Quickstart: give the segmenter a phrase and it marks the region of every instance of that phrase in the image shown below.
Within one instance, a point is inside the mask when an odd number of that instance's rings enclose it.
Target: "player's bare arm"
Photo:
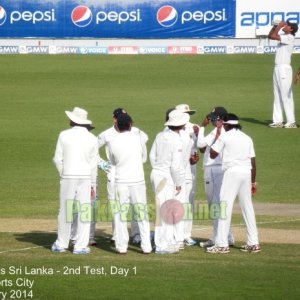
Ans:
[[[285,22],[280,22],[278,25],[274,25],[270,31],[268,35],[268,38],[272,40],[276,40],[280,41],[280,37],[279,32],[286,24]]]

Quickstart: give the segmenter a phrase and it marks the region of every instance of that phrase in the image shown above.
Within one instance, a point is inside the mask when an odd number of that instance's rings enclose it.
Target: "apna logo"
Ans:
[[[162,6],[157,12],[157,20],[160,25],[164,27],[170,27],[174,25],[177,21],[178,17],[178,14],[175,8],[171,6]]]
[[[91,23],[92,19],[92,13],[90,9],[88,7],[80,5],[74,8],[71,14],[71,17],[73,24],[79,27],[85,27],[89,25]]]
[[[4,24],[6,20],[7,15],[5,10],[1,5],[0,8],[0,26]]]

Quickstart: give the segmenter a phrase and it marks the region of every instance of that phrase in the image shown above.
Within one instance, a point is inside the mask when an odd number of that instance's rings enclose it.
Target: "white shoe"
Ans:
[[[208,240],[204,242],[199,242],[199,246],[202,248],[206,248],[209,247],[214,246],[214,242],[212,240]]]
[[[178,247],[177,247],[173,245],[171,246],[166,247],[168,248],[162,248],[156,247],[155,252],[157,254],[171,254],[178,253],[179,251]]]
[[[54,252],[58,253],[62,253],[67,251],[66,249],[58,246],[56,245],[58,244],[54,243],[51,248],[51,251]]]
[[[212,247],[208,247],[206,250],[207,253],[213,253],[226,254],[230,252],[230,250],[228,246],[227,247],[223,247],[213,246]]]
[[[287,123],[282,127],[285,128],[290,128],[288,129],[293,128],[298,128],[295,122],[293,123]]]
[[[285,125],[281,122],[275,123],[276,122],[269,124],[268,127],[273,128],[283,128],[284,126]]]
[[[73,254],[88,254],[90,253],[90,249],[89,247],[85,247],[85,248],[74,249],[73,252]]]
[[[184,244],[188,246],[193,246],[197,244],[197,243],[194,239],[190,238],[188,238],[184,240]]]
[[[184,242],[178,242],[175,247],[176,247],[180,250],[184,250],[184,244],[185,246]]]

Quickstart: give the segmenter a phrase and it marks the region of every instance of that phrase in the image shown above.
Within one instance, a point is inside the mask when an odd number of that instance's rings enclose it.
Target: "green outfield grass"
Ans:
[[[1,146],[0,151],[0,218],[10,218],[57,219],[59,179],[52,160],[58,135],[61,130],[68,128],[68,120],[63,111],[79,106],[88,110],[90,119],[94,121],[96,135],[111,126],[113,109],[123,106],[133,117],[135,124],[149,135],[149,151],[156,134],[163,129],[165,110],[181,103],[187,103],[198,112],[190,119],[195,123],[200,123],[206,114],[215,106],[224,106],[230,111],[240,116],[243,130],[253,138],[256,150],[258,192],[253,201],[264,202],[299,203],[299,188],[298,171],[300,164],[300,129],[269,129],[266,125],[270,122],[272,114],[272,78],[274,55],[256,55],[124,56],[62,56],[0,55]],[[49,249],[56,236],[56,232],[39,232],[17,233],[0,233],[0,292],[13,290],[3,281],[12,279],[13,289],[17,278],[35,280],[33,287],[34,299],[197,299],[300,299],[299,282],[299,245],[263,244],[263,252],[257,255],[245,254],[234,248],[229,255],[208,255],[198,247],[191,247],[176,255],[142,255],[136,247],[131,245],[127,256],[116,256],[109,241],[102,236],[98,236],[99,247],[87,256],[76,256],[70,253],[54,255]],[[257,220],[266,228],[299,229],[299,218],[270,216],[258,216]],[[25,268],[38,268],[43,267],[55,270],[53,275],[25,275]],[[106,178],[104,172],[99,172],[99,201],[106,202]],[[145,167],[148,201],[153,202],[153,193],[150,186],[150,165],[148,161]],[[296,117],[300,124],[300,86],[294,86]],[[204,201],[202,170],[199,163],[197,199]],[[104,267],[107,276],[84,274],[84,266],[95,268]],[[109,274],[111,266],[131,269],[128,276]],[[62,275],[64,268],[80,269],[80,275]],[[293,55],[293,69],[299,66],[299,55]],[[9,267],[20,268],[21,274],[9,274]],[[233,215],[233,222],[238,225],[241,221],[241,215]],[[210,226],[210,221],[195,221],[197,225]]]
[[[149,151],[156,134],[162,129],[166,110],[180,103],[187,103],[198,112],[191,119],[198,124],[213,106],[221,105],[240,116],[244,131],[253,137],[256,149],[258,170],[258,193],[255,201],[266,202],[299,202],[299,191],[297,174],[300,163],[300,142],[298,130],[270,129],[266,127],[272,115],[272,75],[274,55],[143,56],[6,56],[0,55],[1,118],[0,183],[1,215],[8,217],[56,217],[57,207],[58,177],[51,160],[54,152],[56,140],[60,131],[68,127],[68,121],[63,111],[78,106],[86,108],[96,127],[95,134],[111,126],[111,114],[113,109],[120,106],[125,107],[132,116],[136,125],[149,134]],[[198,170],[199,187],[197,195],[197,199],[204,199],[201,166]],[[145,167],[148,190],[148,197],[151,202],[154,196],[149,185],[150,166],[148,162]],[[296,107],[296,115],[299,116],[300,87],[294,86],[294,92]],[[100,173],[99,185],[101,198],[105,198],[105,175]],[[294,54],[294,66],[298,65],[298,56]]]
[[[188,248],[178,254],[168,255],[141,255],[137,247],[130,245],[130,250],[126,256],[116,255],[113,251],[111,242],[103,237],[98,239],[101,249],[93,248],[93,252],[88,256],[76,256],[71,253],[55,254],[50,253],[49,246],[49,240],[56,238],[54,233],[42,233],[36,232],[21,234],[0,234],[2,241],[10,242],[10,248],[40,246],[39,248],[1,254],[5,256],[6,260],[1,262],[1,269],[6,273],[0,277],[11,281],[15,290],[17,278],[34,280],[32,289],[19,287],[19,290],[33,291],[33,299],[191,299],[195,298],[206,299],[246,299],[254,297],[258,299],[299,299],[300,294],[299,283],[299,250],[297,245],[262,244],[263,252],[256,254],[243,253],[237,248],[232,248],[230,254],[226,255],[207,254],[197,246]],[[35,275],[40,268],[46,269],[48,274]],[[0,287],[0,291],[9,292],[14,288],[8,287]],[[126,275],[124,269],[129,270]],[[90,274],[94,271],[100,273]]]

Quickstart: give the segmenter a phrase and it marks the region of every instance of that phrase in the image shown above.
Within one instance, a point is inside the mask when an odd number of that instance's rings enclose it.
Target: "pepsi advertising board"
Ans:
[[[5,38],[121,38],[139,38],[143,39],[152,38],[211,38],[226,37],[231,38],[235,37],[235,0],[173,0],[169,1],[157,0],[148,1],[138,0],[68,0],[64,1],[58,0],[16,0],[12,1],[0,0],[0,37]]]

